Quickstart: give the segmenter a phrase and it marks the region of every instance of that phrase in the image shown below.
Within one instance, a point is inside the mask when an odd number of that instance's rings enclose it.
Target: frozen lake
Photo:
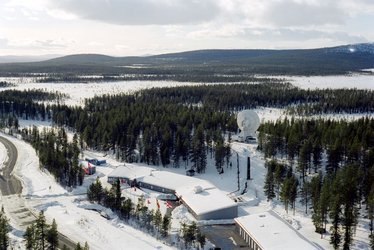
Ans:
[[[291,76],[281,77],[290,81],[294,85],[301,88],[306,89],[317,89],[330,88],[334,89],[343,88],[371,89],[374,89],[374,74],[351,74],[353,75],[330,76]]]

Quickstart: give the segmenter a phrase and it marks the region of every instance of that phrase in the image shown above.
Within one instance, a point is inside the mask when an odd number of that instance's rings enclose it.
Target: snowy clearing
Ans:
[[[353,74],[351,75],[325,76],[289,76],[281,77],[277,76],[274,78],[282,78],[289,81],[294,85],[301,88],[306,89],[319,89],[330,88],[334,89],[343,88],[371,89],[374,89],[374,74]]]

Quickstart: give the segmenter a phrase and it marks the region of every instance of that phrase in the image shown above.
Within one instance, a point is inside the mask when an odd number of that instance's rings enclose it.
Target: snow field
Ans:
[[[41,171],[36,153],[32,147],[26,143],[13,137],[6,136],[16,145],[20,157],[16,165],[16,174],[22,179],[24,184],[23,195],[30,198],[26,200],[27,205],[37,211],[43,210],[49,223],[55,219],[61,232],[73,240],[83,243],[87,241],[91,249],[124,249],[124,245],[128,249],[171,249],[171,248],[147,234],[131,227],[122,222],[115,216],[109,220],[105,219],[96,211],[87,210],[90,203],[85,201],[85,194],[79,194],[85,192],[88,185],[94,181],[97,177],[105,179],[105,175],[112,169],[103,167],[97,169],[98,174],[85,179],[84,186],[79,188],[75,189],[70,193],[60,186],[48,172]],[[20,246],[22,247],[22,238],[18,237]],[[108,213],[110,212],[100,206],[99,210],[104,210]]]

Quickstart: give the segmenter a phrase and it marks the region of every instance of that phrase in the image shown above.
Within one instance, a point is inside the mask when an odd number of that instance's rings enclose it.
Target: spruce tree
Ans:
[[[276,195],[275,196],[274,185],[275,183],[273,173],[273,164],[268,162],[267,163],[267,173],[264,186],[264,192],[267,198],[267,201],[272,200]]]
[[[162,215],[159,208],[155,211],[153,218],[153,223],[158,233],[160,231],[162,224]]]
[[[9,223],[9,221],[6,216],[4,210],[4,209],[2,206],[0,213],[0,249],[4,249],[5,250],[8,248],[9,244],[9,238],[8,233],[9,233],[11,229]]]
[[[205,235],[200,232],[200,231],[199,229],[196,235],[196,239],[199,244],[201,249],[204,249],[204,247],[206,243],[206,239]]]
[[[305,206],[305,213],[308,214],[308,208],[310,200],[311,187],[311,183],[309,181],[305,181],[303,185],[302,184],[301,193],[301,201]]]
[[[340,182],[339,178],[335,178],[332,185],[332,190],[331,190],[334,195],[331,198],[329,208],[330,206],[329,217],[330,217],[332,226],[330,228],[330,245],[331,243],[334,249],[338,249],[339,248],[341,244],[342,238],[340,227],[342,212],[342,204],[340,192],[341,188]]]
[[[43,250],[47,248],[47,234],[49,229],[49,225],[46,222],[46,221],[43,210],[42,212],[41,210],[38,217],[36,220],[35,230],[37,231],[35,233],[36,237],[36,244],[39,249]]]
[[[128,220],[130,217],[131,212],[133,209],[133,204],[131,200],[132,199],[127,199],[122,203],[120,211],[122,215],[125,219],[126,220]]]
[[[83,250],[83,248],[81,246],[80,242],[78,242],[75,248],[75,250]]]
[[[87,241],[86,241],[84,246],[83,249],[84,250],[89,250],[89,246]]]
[[[369,223],[370,235],[373,235],[374,225],[374,184],[373,182],[370,193],[369,194],[367,206],[368,208],[368,215]]]
[[[56,222],[54,218],[50,228],[47,233],[47,241],[49,244],[49,248],[47,249],[53,250],[58,249],[59,240],[58,239],[57,223]]]
[[[163,218],[162,223],[161,232],[161,236],[165,238],[166,237],[168,236],[171,225],[171,218],[169,216],[165,215]]]
[[[121,187],[119,178],[118,178],[115,183],[115,201],[114,205],[116,210],[119,210],[121,206],[121,199],[122,201],[121,195],[122,195],[121,191]]]
[[[27,227],[25,233],[23,237],[24,237],[25,241],[25,246],[27,250],[34,250],[36,245],[36,237],[35,232],[36,234],[35,224],[31,224],[31,225]]]

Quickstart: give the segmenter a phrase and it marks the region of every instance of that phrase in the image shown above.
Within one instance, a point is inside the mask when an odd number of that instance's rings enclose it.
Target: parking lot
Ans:
[[[218,248],[226,250],[234,250],[238,249],[245,250],[250,249],[244,240],[240,236],[236,230],[235,232],[235,225],[213,225],[209,226],[204,226],[200,227],[202,233],[204,233],[209,240],[211,242]]]

